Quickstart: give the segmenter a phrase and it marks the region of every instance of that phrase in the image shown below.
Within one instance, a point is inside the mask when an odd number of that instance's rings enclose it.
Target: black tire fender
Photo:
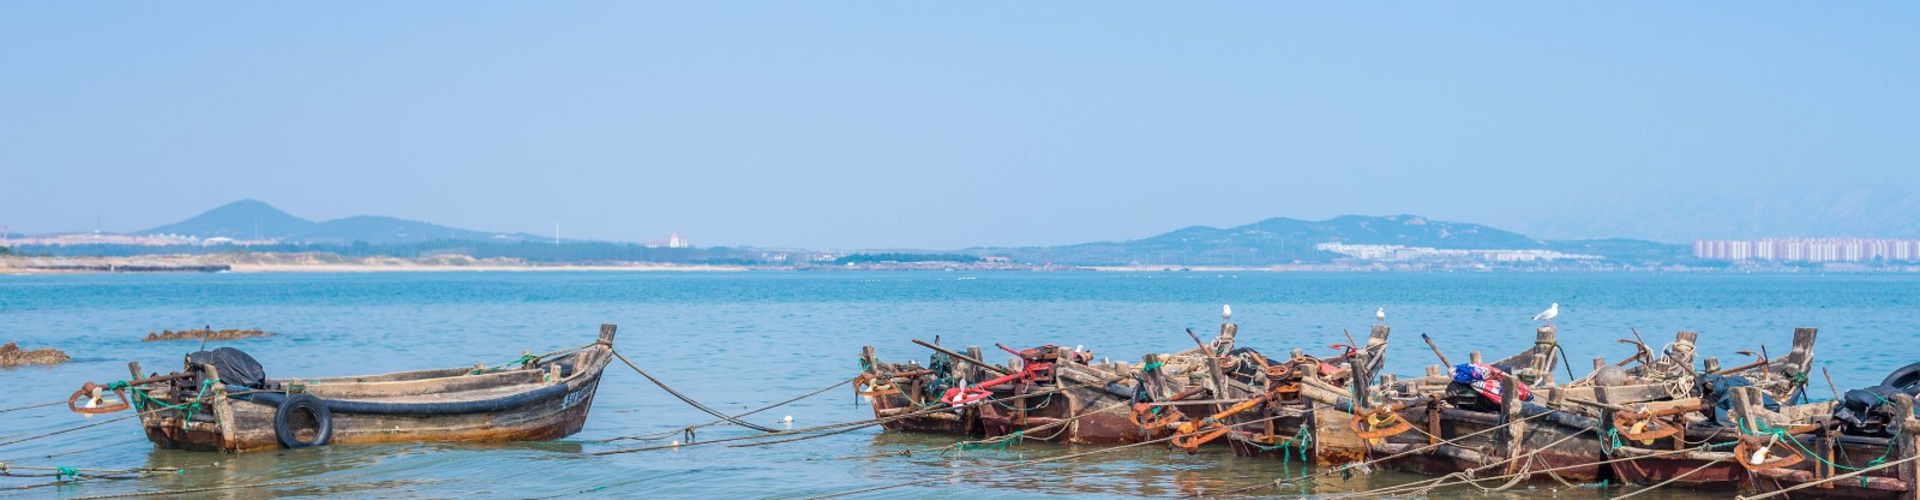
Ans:
[[[1882,385],[1893,387],[1913,396],[1920,392],[1920,363],[1913,363],[1892,372],[1883,380]]]
[[[332,431],[330,411],[323,400],[310,394],[299,393],[289,395],[277,408],[274,418],[274,430],[277,438],[284,447],[294,449],[326,445],[330,440]],[[311,415],[316,424],[313,437],[307,441],[299,441],[296,429],[291,428],[289,420],[295,412],[305,412]]]

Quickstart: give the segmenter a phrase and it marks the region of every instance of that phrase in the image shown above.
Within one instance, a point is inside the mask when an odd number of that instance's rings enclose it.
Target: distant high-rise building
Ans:
[[[1782,238],[1753,240],[1697,240],[1694,244],[1694,257],[1707,260],[1737,261],[1838,262],[1901,261],[1920,261],[1920,240],[1873,239],[1867,238]]]

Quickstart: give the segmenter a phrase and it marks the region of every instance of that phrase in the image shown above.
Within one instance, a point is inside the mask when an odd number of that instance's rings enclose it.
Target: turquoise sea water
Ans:
[[[1184,327],[1208,334],[1217,329],[1220,304],[1233,305],[1242,345],[1277,354],[1298,346],[1320,355],[1348,329],[1363,337],[1376,307],[1386,307],[1395,334],[1388,370],[1413,376],[1434,362],[1417,335],[1431,333],[1458,360],[1474,349],[1496,357],[1531,346],[1534,313],[1558,301],[1560,337],[1579,370],[1593,356],[1619,360],[1632,352],[1616,342],[1634,326],[1651,342],[1665,342],[1678,329],[1700,330],[1702,355],[1743,362],[1733,351],[1765,346],[1784,354],[1795,326],[1820,327],[1819,359],[1842,389],[1874,384],[1887,372],[1920,359],[1920,277],[1895,275],[1098,273],[831,272],[665,273],[521,272],[454,273],[0,276],[0,341],[60,348],[75,358],[62,366],[0,369],[0,408],[61,400],[83,382],[124,380],[128,361],[141,361],[149,371],[173,371],[194,342],[140,342],[148,331],[199,327],[268,329],[281,336],[226,342],[261,359],[270,376],[320,377],[505,362],[528,350],[540,352],[592,342],[600,323],[619,323],[618,349],[676,388],[715,407],[744,411],[846,380],[862,345],[874,345],[884,360],[925,359],[927,352],[909,340],[941,337],[944,344],[1082,345],[1120,360],[1190,347]],[[706,446],[605,456],[581,453],[656,443],[600,444],[596,439],[669,430],[709,420],[616,363],[601,387],[585,431],[562,443],[371,445],[232,455],[153,450],[131,420],[0,447],[0,460],[10,464],[107,468],[161,466],[189,468],[173,476],[36,488],[48,479],[0,477],[0,498],[73,497],[307,479],[311,483],[200,494],[224,498],[337,497],[430,498],[639,497],[782,498],[849,490],[1094,449],[1035,443],[944,458],[930,455],[850,460],[835,457],[944,445],[942,438],[882,434],[876,428],[765,448]],[[1271,461],[1234,458],[1222,448],[1193,456],[1151,447],[866,495],[862,498],[1166,497],[1252,484],[1303,471]],[[872,417],[845,388],[751,418],[769,425],[790,414],[797,428]],[[0,442],[93,422],[58,407],[0,413]],[[1348,491],[1405,479],[1381,474],[1284,494]],[[734,426],[701,431],[703,440],[752,434]],[[1571,498],[1605,496],[1603,490],[1570,489],[1557,494]],[[1817,369],[1811,393],[1828,393]],[[1540,491],[1501,493],[1518,499]],[[1668,498],[1720,498],[1677,493]]]

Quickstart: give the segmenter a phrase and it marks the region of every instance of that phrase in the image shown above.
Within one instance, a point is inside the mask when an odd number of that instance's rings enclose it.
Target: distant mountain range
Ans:
[[[1346,256],[1317,249],[1318,244],[1391,245],[1452,250],[1545,250],[1601,256],[1615,262],[1639,264],[1691,261],[1690,246],[1631,239],[1579,240],[1543,240],[1479,224],[1433,220],[1415,215],[1373,216],[1348,215],[1320,221],[1274,218],[1231,228],[1193,226],[1137,240],[1042,247],[983,247],[933,252],[1008,257],[1017,262],[1081,265],[1261,266],[1334,262]],[[472,230],[384,216],[357,216],[318,222],[300,218],[257,200],[242,200],[215,208],[186,220],[137,232],[148,236],[165,234],[241,240],[270,240],[299,245],[405,245],[401,252],[443,252],[414,245],[431,242],[448,247],[444,252],[486,252],[469,242],[513,243],[550,240],[539,235]],[[592,245],[614,245],[591,253],[596,260],[683,258],[672,254],[633,253],[638,244],[600,242]],[[730,259],[748,263],[764,251],[742,248],[701,257],[711,259]],[[565,252],[542,258],[566,260]],[[392,249],[365,249],[376,253]]]
[[[227,238],[241,240],[269,239],[297,243],[344,243],[363,242],[377,244],[419,242],[441,240],[499,240],[510,241],[539,240],[539,236],[523,233],[503,233],[456,228],[432,223],[381,216],[360,216],[317,222],[291,215],[263,202],[249,199],[229,203],[183,221],[137,232],[146,235],[170,234],[196,236],[202,238]]]
[[[1017,261],[1091,265],[1215,265],[1262,266],[1280,264],[1329,262],[1341,256],[1314,248],[1319,244],[1389,245],[1467,250],[1546,250],[1593,255],[1634,262],[1689,260],[1690,247],[1633,239],[1586,240],[1538,240],[1516,233],[1477,224],[1433,220],[1414,215],[1378,216],[1347,215],[1321,221],[1275,218],[1225,229],[1198,225],[1143,239],[1120,242],[1101,242],[1049,247],[980,247],[967,250],[972,253],[1008,256]]]

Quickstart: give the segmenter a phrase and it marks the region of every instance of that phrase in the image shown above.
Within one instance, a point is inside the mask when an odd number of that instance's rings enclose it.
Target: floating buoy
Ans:
[[[782,419],[782,423],[786,424],[791,425],[794,419],[790,414]]]

